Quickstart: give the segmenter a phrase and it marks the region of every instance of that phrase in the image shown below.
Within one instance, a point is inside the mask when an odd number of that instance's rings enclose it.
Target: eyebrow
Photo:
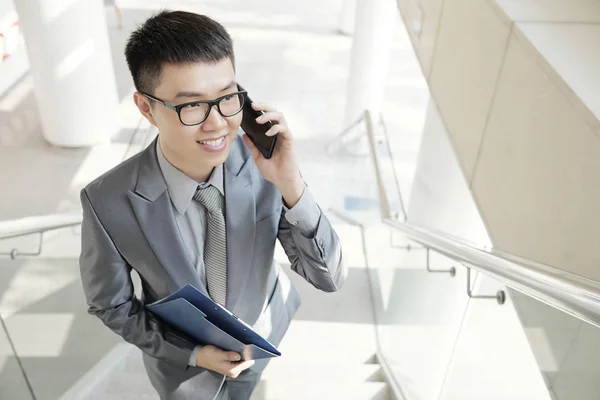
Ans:
[[[200,92],[188,91],[181,91],[174,97],[177,98],[200,97],[205,97],[206,95]],[[220,90],[220,92],[224,92],[226,90],[236,87],[236,82],[232,80],[229,84]]]

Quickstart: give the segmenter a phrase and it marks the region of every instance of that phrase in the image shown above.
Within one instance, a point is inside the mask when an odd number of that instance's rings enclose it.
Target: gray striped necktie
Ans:
[[[221,193],[212,185],[205,188],[198,189],[193,198],[205,207],[207,214],[207,226],[204,245],[204,260],[208,290],[210,295],[214,301],[224,306],[226,301],[227,274],[226,231],[225,219],[221,207]]]

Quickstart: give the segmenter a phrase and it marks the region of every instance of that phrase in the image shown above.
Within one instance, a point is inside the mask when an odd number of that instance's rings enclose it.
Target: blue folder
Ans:
[[[164,321],[197,340],[199,345],[213,345],[224,350],[238,352],[243,360],[271,358],[281,356],[280,352],[270,343],[244,322],[228,310],[208,297],[191,285],[187,285],[168,296],[151,304],[146,305],[147,309]]]

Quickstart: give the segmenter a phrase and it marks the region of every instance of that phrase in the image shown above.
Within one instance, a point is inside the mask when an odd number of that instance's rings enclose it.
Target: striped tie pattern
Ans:
[[[204,245],[204,260],[208,290],[211,297],[214,301],[224,306],[226,301],[227,274],[226,231],[225,219],[221,207],[221,193],[213,186],[209,186],[205,188],[199,188],[194,195],[193,199],[205,207],[207,214],[207,226]]]

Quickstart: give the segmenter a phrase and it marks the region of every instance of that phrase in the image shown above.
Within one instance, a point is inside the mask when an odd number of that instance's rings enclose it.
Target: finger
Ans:
[[[226,359],[231,362],[236,362],[241,360],[241,355],[235,352],[226,352]]]
[[[251,152],[252,156],[255,161],[255,162],[262,157],[262,155],[248,136],[249,135],[245,134],[242,136],[244,142]]]
[[[291,134],[287,126],[281,124],[277,124],[273,126],[265,133],[267,137],[268,136],[273,136],[277,134],[282,134],[280,135],[287,139],[291,138]]]
[[[267,112],[257,118],[256,121],[261,124],[266,122],[269,121],[280,123],[284,123],[285,121],[284,115],[280,112],[270,111],[272,112]]]
[[[233,368],[232,368],[230,372],[236,375],[238,375],[243,371],[249,368],[255,364],[255,360],[249,360],[242,362],[237,365]]]
[[[276,108],[265,103],[259,103],[253,102],[252,104],[252,108],[258,111],[273,112],[277,112],[277,110]]]

